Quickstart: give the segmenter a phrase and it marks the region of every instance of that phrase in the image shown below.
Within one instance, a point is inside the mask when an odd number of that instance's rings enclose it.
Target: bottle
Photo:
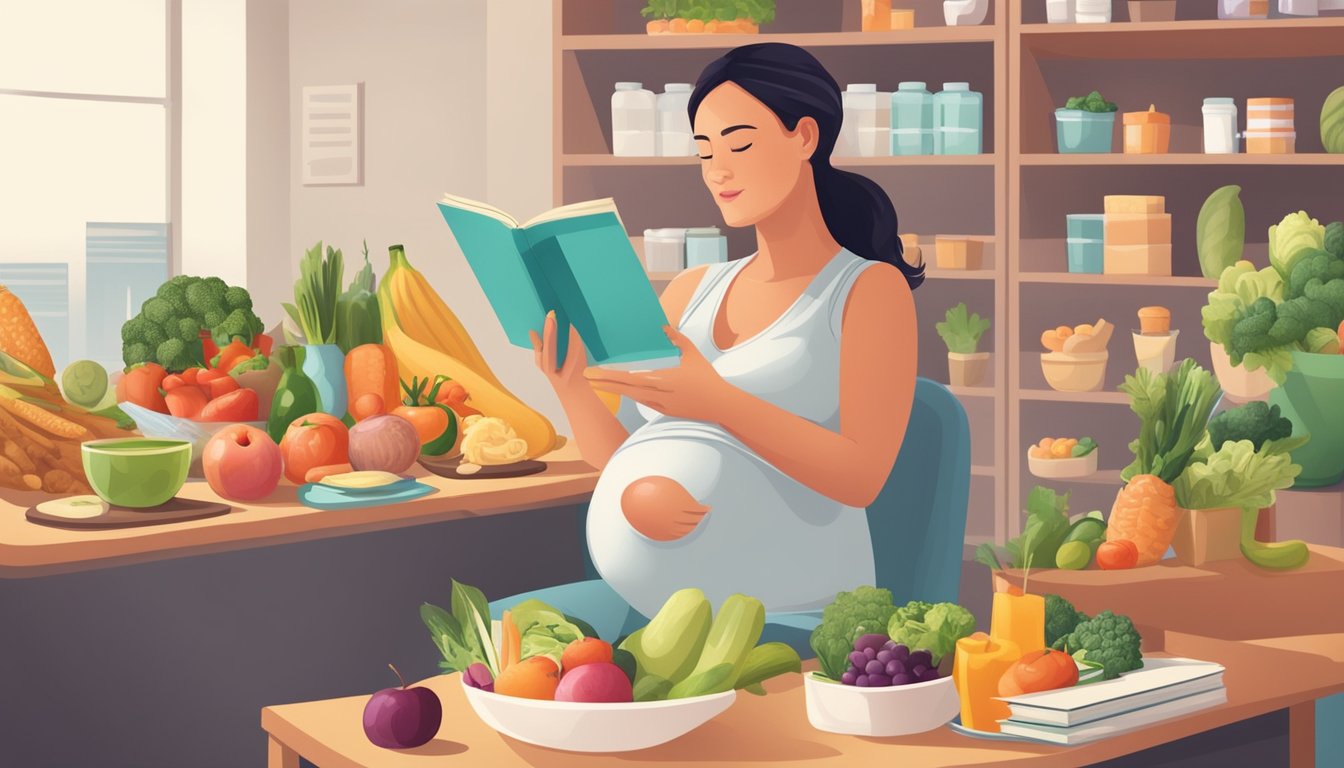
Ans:
[[[1215,98],[1204,98],[1202,109],[1203,119],[1203,151],[1208,154],[1225,154],[1237,152],[1237,107],[1233,98]]]
[[[685,266],[688,268],[708,264],[727,262],[726,240],[717,227],[704,227],[702,228],[687,228],[685,236]]]
[[[884,101],[890,98],[890,94],[878,92],[876,84],[849,84],[842,94],[843,120],[835,154],[842,156],[873,156],[889,154],[883,147],[888,129],[889,119],[882,114]]]
[[[892,95],[891,106],[891,155],[929,155],[934,153],[934,132],[935,125],[933,99],[924,82],[908,81],[899,83],[897,92]]]
[[[301,347],[291,346],[281,346],[274,351],[276,360],[284,369],[273,399],[267,423],[267,432],[278,444],[292,422],[299,418],[319,411],[319,397],[316,385],[302,370],[303,351]]]
[[[943,83],[943,90],[933,97],[936,130],[934,136],[934,155],[959,155],[980,154],[982,150],[983,94],[969,90],[969,84],[964,82]]]
[[[657,98],[652,92],[643,88],[640,82],[618,82],[612,97],[612,137],[613,154],[617,156],[635,156],[648,157],[657,155]]]
[[[689,156],[698,154],[688,113],[688,107],[693,85],[686,83],[667,83],[663,93],[656,97],[658,124],[657,151],[660,156]]]

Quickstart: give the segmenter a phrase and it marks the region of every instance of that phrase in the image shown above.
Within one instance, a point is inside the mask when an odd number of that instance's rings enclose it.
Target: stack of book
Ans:
[[[1075,745],[1113,736],[1156,724],[1224,703],[1227,699],[1223,679],[1224,666],[1214,663],[1182,658],[1144,659],[1144,667],[1108,681],[1079,685],[1075,687],[1005,698],[1011,713],[1009,719],[1000,721],[1002,734],[1057,744]]]

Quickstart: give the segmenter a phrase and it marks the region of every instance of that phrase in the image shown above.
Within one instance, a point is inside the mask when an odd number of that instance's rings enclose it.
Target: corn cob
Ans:
[[[0,351],[6,352],[48,378],[53,378],[55,374],[54,364],[47,348],[30,315],[20,299],[4,286],[0,284]]]

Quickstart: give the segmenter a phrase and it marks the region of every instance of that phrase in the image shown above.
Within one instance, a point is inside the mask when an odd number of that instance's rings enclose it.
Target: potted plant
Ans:
[[[1104,99],[1096,90],[1086,96],[1068,98],[1065,107],[1055,110],[1058,149],[1059,153],[1108,153],[1112,151],[1112,141],[1117,105]]]
[[[1255,540],[1255,528],[1261,514],[1275,503],[1275,491],[1290,487],[1301,470],[1289,454],[1308,442],[1307,436],[1291,436],[1293,423],[1280,415],[1278,407],[1255,401],[1218,414],[1209,421],[1207,431],[1174,486],[1177,501],[1182,510],[1172,545],[1178,561],[1195,567],[1209,561],[1236,558],[1239,553],[1260,567],[1284,569],[1303,565],[1310,555],[1304,543],[1297,541],[1265,544]]]
[[[647,34],[684,33],[725,33],[754,34],[759,32],[760,25],[773,21],[775,14],[775,0],[650,0],[640,14],[650,19],[646,27]]]
[[[1226,354],[1229,366],[1242,366],[1247,373],[1261,371],[1273,386],[1267,390],[1269,398],[1294,425],[1294,434],[1312,436],[1312,441],[1295,452],[1294,459],[1302,468],[1296,487],[1330,486],[1344,478],[1344,409],[1337,406],[1344,394],[1344,355],[1340,354],[1339,332],[1344,321],[1344,223],[1337,222],[1324,226],[1301,211],[1289,215],[1268,230],[1270,266],[1257,271],[1250,262],[1240,261],[1224,270],[1202,313],[1205,335]],[[1219,350],[1214,348],[1216,365]]]
[[[968,313],[966,304],[962,302],[946,311],[944,322],[937,323],[935,327],[948,349],[949,383],[953,386],[976,386],[984,379],[989,367],[989,353],[976,351],[980,339],[990,326],[990,321],[974,313]]]

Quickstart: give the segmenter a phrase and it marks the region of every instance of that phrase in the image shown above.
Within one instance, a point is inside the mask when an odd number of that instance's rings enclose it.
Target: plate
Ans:
[[[305,484],[298,489],[298,499],[302,504],[311,508],[323,510],[338,510],[390,505],[419,498],[435,492],[436,488],[411,479],[402,481],[385,486],[378,487],[375,492],[343,493],[343,489],[312,483]],[[355,489],[361,492],[372,489]]]
[[[226,504],[179,498],[174,498],[159,506],[146,508],[131,508],[108,505],[106,510],[96,516],[76,518],[47,514],[34,507],[28,509],[25,516],[32,522],[55,527],[77,529],[100,528],[127,528],[199,519],[221,515],[231,512],[231,507]]]
[[[421,456],[418,461],[421,466],[435,475],[452,479],[462,480],[518,477],[540,473],[546,469],[546,463],[534,460],[525,460],[499,465],[482,465],[479,471],[471,474],[458,474],[457,469],[463,462],[463,458],[460,454],[452,457]]]

